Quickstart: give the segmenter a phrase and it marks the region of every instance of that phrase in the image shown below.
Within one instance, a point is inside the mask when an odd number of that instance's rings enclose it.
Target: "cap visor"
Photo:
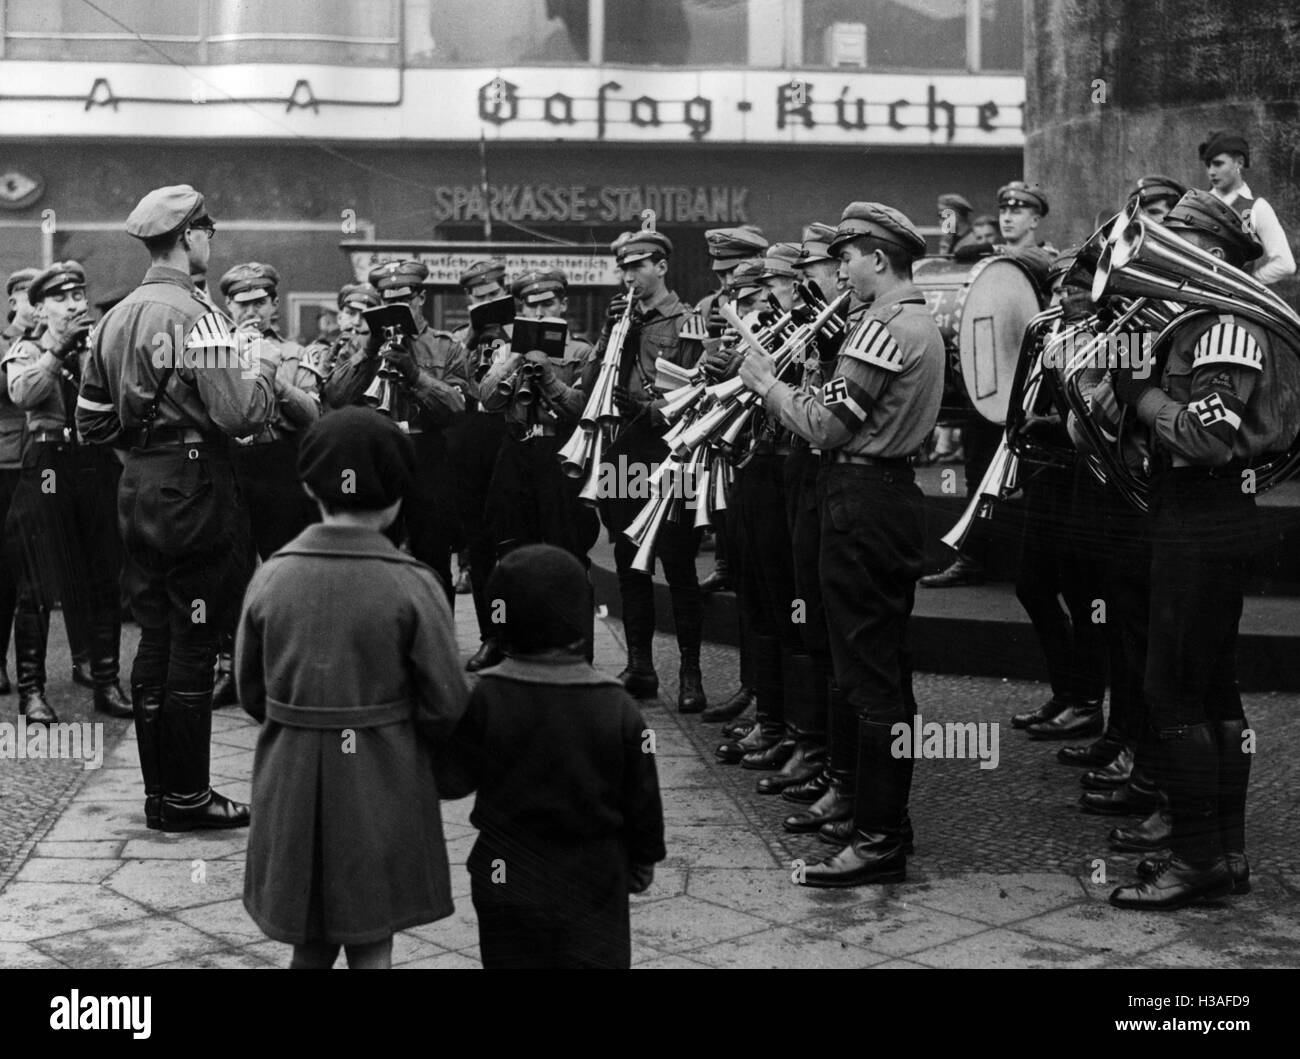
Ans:
[[[237,303],[242,303],[257,300],[269,294],[268,288],[258,288],[242,291],[237,293],[232,296],[232,300]]]

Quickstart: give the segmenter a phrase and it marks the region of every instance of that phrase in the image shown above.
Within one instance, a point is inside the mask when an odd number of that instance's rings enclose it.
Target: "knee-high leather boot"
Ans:
[[[755,683],[757,723],[745,736],[722,744],[716,748],[715,755],[720,762],[730,764],[741,762],[748,754],[764,752],[780,743],[785,735],[784,724],[781,720],[782,700],[780,642],[777,638],[769,636],[755,637]]]
[[[160,830],[171,832],[248,826],[249,807],[224,797],[210,788],[211,691],[179,691],[168,689],[162,705],[161,754],[163,793]]]
[[[904,881],[906,870],[903,827],[910,790],[914,760],[909,756],[894,757],[892,724],[864,720],[860,720],[853,838],[838,853],[804,870],[803,885],[834,888]]]
[[[1219,722],[1214,726],[1219,755],[1219,778],[1218,799],[1219,831],[1223,850],[1233,882],[1233,892],[1239,894],[1250,893],[1249,866],[1245,851],[1245,809],[1253,754],[1243,750],[1243,737],[1248,725],[1244,717],[1239,719]]]
[[[45,698],[45,664],[49,617],[49,612],[40,606],[28,592],[20,592],[14,619],[14,635],[16,670],[19,699],[19,715],[25,715],[30,723],[57,723],[57,716]]]
[[[94,709],[109,716],[123,718],[134,716],[133,705],[126,700],[119,682],[119,666],[121,623],[120,612],[111,600],[90,617],[88,624],[91,636],[90,655],[91,674],[94,685]]]
[[[141,771],[145,790],[145,813],[147,828],[157,830],[162,829],[161,808],[163,791],[161,723],[164,688],[132,686],[132,705]]]
[[[824,824],[851,818],[853,813],[857,751],[857,712],[835,685],[830,685],[829,694],[828,762],[826,769],[826,790],[809,808],[790,815],[782,822],[785,830],[792,833],[809,833],[817,831]],[[782,794],[789,794],[792,788]]]
[[[1161,733],[1159,774],[1166,787],[1171,823],[1171,857],[1161,862],[1157,873],[1132,885],[1115,889],[1109,900],[1116,907],[1165,910],[1226,896],[1232,889],[1232,879],[1224,859],[1219,829],[1219,746],[1211,726],[1203,723]]]
[[[658,694],[658,679],[653,663],[654,609],[653,585],[649,576],[637,574],[619,577],[623,608],[623,622],[629,662],[618,678],[630,694],[637,699],[655,699]]]
[[[824,671],[811,656],[803,652],[787,651],[782,656],[782,668],[785,681],[785,702],[787,729],[795,741],[793,754],[777,774],[760,778],[756,787],[758,794],[774,794],[812,779],[825,765],[827,753],[827,695]]]
[[[679,692],[677,707],[680,713],[699,713],[707,707],[707,700],[702,684],[702,675],[700,667],[703,616],[701,590],[695,586],[673,586],[670,590],[676,635],[679,649]]]

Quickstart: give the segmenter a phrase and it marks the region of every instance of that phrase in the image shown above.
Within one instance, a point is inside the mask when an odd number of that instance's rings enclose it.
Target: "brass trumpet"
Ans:
[[[584,497],[589,494],[594,498],[599,467],[599,453],[603,443],[599,435],[602,429],[615,429],[621,419],[613,398],[621,366],[624,346],[631,326],[635,300],[630,293],[624,312],[611,330],[595,381],[579,421],[579,425],[559,453],[563,474],[573,478],[588,477],[579,495]]]

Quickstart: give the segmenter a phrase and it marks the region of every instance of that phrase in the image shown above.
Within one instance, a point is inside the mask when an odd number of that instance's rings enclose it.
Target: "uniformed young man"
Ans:
[[[473,387],[465,414],[448,433],[457,482],[458,509],[468,563],[470,586],[480,634],[480,646],[465,666],[470,673],[497,664],[505,658],[485,589],[497,558],[497,542],[489,514],[489,489],[508,429],[501,405],[489,410],[477,399],[478,389],[497,352],[509,342],[511,324],[494,324],[479,330],[470,324],[452,333],[452,338],[464,348]],[[459,283],[466,296],[470,309],[507,296],[505,262],[499,259],[476,262],[459,275]]]
[[[788,670],[786,716],[795,740],[793,754],[777,774],[760,778],[756,787],[760,794],[779,793],[794,804],[812,804],[827,792],[830,778],[826,767],[829,690],[834,678],[820,582],[821,520],[818,499],[821,451],[795,432],[783,472],[795,594],[804,603],[804,620],[799,626],[803,648],[781,663]],[[823,299],[830,300],[838,295],[838,260],[828,252],[836,229],[816,221],[805,228],[800,257],[796,263],[804,282],[815,286]],[[840,342],[820,339],[809,349],[796,381],[801,393],[816,395],[833,372]]]
[[[923,559],[922,494],[915,484],[911,461],[933,429],[941,400],[945,357],[942,338],[911,275],[912,262],[926,252],[925,240],[903,213],[878,203],[856,202],[845,208],[830,251],[841,260],[840,271],[864,306],[854,317],[830,378],[819,395],[801,394],[774,376],[771,357],[750,353],[741,361],[740,376],[783,424],[823,451],[821,583],[838,694],[832,713],[830,791],[809,813],[834,820],[836,801],[851,799],[854,836],[837,854],[804,870],[803,883],[819,887],[897,881],[904,877],[908,801],[914,765],[910,756],[894,756],[892,724],[909,721],[910,675],[905,657],[906,628]],[[856,741],[856,777],[845,770],[843,746]]]
[[[953,254],[965,247],[977,245],[978,241],[973,233],[972,224],[973,207],[964,197],[956,193],[946,193],[939,196],[937,206],[941,230],[938,249],[939,254]]]
[[[1012,257],[1023,265],[1044,297],[1049,287],[1049,272],[1056,250],[1051,245],[1037,241],[1037,229],[1049,210],[1048,199],[1041,187],[1017,180],[1006,185],[998,191],[999,225],[1004,242],[999,244],[971,243],[954,253],[957,260],[971,260],[994,253]],[[962,427],[962,444],[966,454],[965,481],[968,496],[975,496],[1003,434],[1002,427],[972,412]],[[978,530],[969,536],[952,564],[943,571],[921,578],[920,585],[929,588],[947,588],[981,584],[985,576],[987,540]]]
[[[1154,765],[1169,801],[1171,857],[1139,865],[1140,882],[1115,890],[1110,903],[1124,908],[1169,909],[1250,889],[1243,830],[1252,749],[1235,676],[1235,652],[1245,587],[1256,542],[1255,496],[1246,471],[1258,457],[1287,450],[1300,426],[1300,368],[1293,353],[1271,332],[1239,315],[1215,311],[1185,315],[1173,333],[1161,379],[1138,378],[1130,366],[1114,372],[1114,395],[1151,431],[1153,468],[1149,515],[1152,539],[1151,606],[1145,690],[1157,755]],[[1264,249],[1230,206],[1207,192],[1191,190],[1170,213],[1165,226],[1237,269],[1260,257]]]
[[[1248,142],[1240,135],[1224,131],[1210,133],[1206,141],[1199,146],[1199,155],[1211,186],[1211,194],[1227,205],[1241,218],[1244,228],[1259,239],[1263,247],[1262,258],[1245,269],[1260,282],[1270,286],[1294,274],[1296,265],[1289,241],[1271,205],[1261,196],[1257,196],[1245,182],[1243,172],[1249,165],[1250,155]]]
[[[724,294],[730,299],[729,285],[736,269],[743,264],[760,261],[769,241],[755,226],[705,230],[704,234],[710,258],[710,267],[720,286],[706,295],[696,304],[695,313],[704,321],[709,337],[704,344],[706,352],[715,345],[725,329],[725,322],[718,310],[719,300]],[[715,568],[701,583],[701,590],[706,593],[732,590],[739,574],[732,566],[742,561],[739,552],[740,544],[734,537],[735,527],[727,523],[725,510],[714,515]],[[753,693],[746,680],[752,659],[748,637],[741,636],[741,689],[728,699],[709,708],[704,719],[708,721],[731,719],[752,705]]]
[[[34,278],[26,294],[46,325],[39,337],[20,338],[4,356],[9,399],[26,413],[23,469],[14,494],[8,529],[21,560],[20,580],[25,612],[32,606],[41,613],[40,631],[48,631],[48,613],[56,598],[61,599],[68,625],[77,627],[90,648],[95,710],[116,717],[130,717],[133,712],[118,683],[121,611],[118,585],[122,568],[121,541],[114,516],[120,464],[107,446],[79,444],[75,429],[76,397],[91,326],[84,271],[76,261],[57,262]],[[38,658],[23,657],[19,682],[27,707],[38,706],[44,684],[43,647]]]
[[[786,510],[784,466],[790,451],[790,433],[773,419],[760,413],[751,421],[748,459],[735,477],[727,505],[738,528],[739,550],[745,557],[736,596],[746,615],[745,625],[752,639],[756,723],[747,733],[717,746],[715,756],[723,763],[740,763],[743,768],[768,771],[782,768],[794,753],[796,740],[787,715],[787,704],[793,705],[796,716],[802,718],[804,688],[796,685],[796,673],[803,676],[793,659],[803,646],[796,617],[792,548]],[[781,242],[770,244],[758,268],[759,306],[766,310],[774,297],[782,312],[794,309],[796,263],[802,255],[800,244]],[[737,275],[753,265],[735,270]]]
[[[253,544],[263,561],[316,520],[314,506],[298,487],[297,454],[299,436],[320,416],[320,387],[323,381],[314,365],[303,361],[301,345],[284,339],[274,325],[279,307],[278,291],[279,273],[271,265],[251,261],[231,268],[220,279],[220,291],[237,330],[279,349],[276,411],[257,433],[239,439],[233,454],[235,473],[249,513]]]
[[[369,334],[363,315],[366,310],[382,305],[382,299],[377,290],[368,283],[349,283],[340,288],[337,297],[338,333],[329,339],[320,338],[305,347],[301,355],[303,364],[312,368],[320,380],[327,380],[337,360],[353,351]]]
[[[325,386],[325,403],[332,408],[367,403],[366,391],[376,379],[383,359],[393,371],[390,415],[409,432],[416,450],[419,473],[401,513],[411,554],[438,573],[454,606],[450,559],[458,529],[455,482],[444,431],[464,412],[470,382],[463,347],[429,327],[423,313],[428,267],[414,260],[382,264],[369,272],[369,283],[379,291],[385,303],[409,305],[416,321],[417,335],[379,357],[385,335],[373,329],[364,345],[336,363]]]
[[[497,348],[491,365],[478,386],[478,397],[485,412],[503,414],[507,432],[488,491],[487,515],[498,558],[521,545],[543,543],[563,548],[586,565],[587,553],[599,532],[599,523],[593,512],[578,500],[574,482],[562,473],[557,453],[577,424],[587,398],[581,383],[592,367],[594,350],[590,343],[567,337],[562,357],[555,358],[540,350],[518,353],[503,344]],[[563,270],[530,270],[517,277],[511,286],[520,319],[566,319],[568,279]]]
[[[624,347],[615,398],[623,420],[619,435],[604,453],[619,494],[600,503],[601,517],[613,540],[629,662],[619,678],[633,697],[650,700],[659,694],[653,656],[655,621],[654,590],[651,576],[631,568],[638,548],[622,534],[645,505],[645,497],[631,495],[619,473],[620,464],[652,476],[669,451],[661,438],[667,427],[659,411],[664,401],[654,389],[655,361],[661,356],[685,368],[692,368],[701,355],[704,330],[701,320],[667,287],[666,276],[672,243],[665,235],[652,231],[625,232],[611,245],[629,292],[611,302],[607,327],[597,347],[593,363],[601,361],[612,323],[623,315],[629,295],[634,301],[633,328]],[[687,506],[680,521],[664,523],[654,551],[668,581],[680,658],[678,710],[697,713],[707,706],[700,669],[702,601],[695,564],[702,531],[693,527],[693,511]]]
[[[1139,177],[1127,198],[1127,203],[1137,200],[1142,211],[1149,219],[1157,223],[1163,223],[1168,214],[1187,190],[1184,186],[1168,177],[1156,174]]]
[[[215,230],[201,194],[188,184],[151,190],[128,216],[126,232],[143,241],[152,261],[141,285],[108,313],[94,333],[77,404],[76,427],[86,442],[126,449],[117,505],[126,559],[123,577],[141,634],[130,682],[149,827],[170,831],[248,826],[249,809],[211,790],[209,768],[213,677],[218,631],[226,626],[248,576],[247,555],[240,540],[241,502],[229,453],[229,439],[255,433],[277,413],[278,349],[268,342],[245,343],[196,294],[190,270],[205,271]]]

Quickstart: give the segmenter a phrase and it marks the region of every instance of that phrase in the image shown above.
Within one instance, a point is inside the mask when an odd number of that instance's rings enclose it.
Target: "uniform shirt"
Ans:
[[[1137,403],[1136,416],[1152,429],[1156,445],[1171,454],[1173,466],[1215,466],[1288,450],[1300,423],[1300,362],[1254,323],[1235,316],[1204,313],[1189,318],[1173,335],[1160,386],[1149,388]]]
[[[636,341],[638,355],[634,358],[624,349],[624,367],[618,378],[632,392],[642,391],[647,397],[656,398],[660,396],[653,386],[656,375],[655,361],[660,356],[682,367],[693,368],[702,353],[703,328],[691,309],[673,291],[665,289],[661,295],[648,306],[641,302],[635,311],[639,316],[633,326],[633,337]],[[601,338],[596,349],[593,364],[597,368],[608,342],[608,330]]]
[[[775,382],[764,396],[764,406],[788,428],[818,448],[880,458],[908,457],[919,450],[934,428],[942,396],[945,360],[944,343],[920,289],[908,282],[855,313],[832,374],[819,393],[801,393],[787,383]]]
[[[183,346],[195,323],[212,311],[197,295],[189,275],[167,266],[151,265],[141,285],[107,313],[92,335],[76,412],[76,428],[83,439],[96,444],[117,442],[122,431],[140,428],[166,369],[167,352],[174,352],[176,367],[154,421],[155,428],[196,429],[207,435],[222,433],[237,437],[257,432],[275,411],[274,383],[277,365],[272,357],[257,357],[247,369],[234,362],[225,368],[187,366]]]
[[[1243,182],[1236,190],[1226,195],[1213,188],[1211,193],[1225,203],[1242,217],[1244,225],[1258,237],[1264,248],[1264,255],[1254,263],[1249,271],[1262,284],[1272,284],[1296,273],[1296,264],[1287,237],[1271,205],[1262,198],[1256,198],[1248,185]]]
[[[295,435],[310,426],[320,415],[320,389],[323,379],[313,359],[306,358],[302,347],[297,343],[284,340],[275,329],[263,331],[262,338],[280,352],[280,364],[276,374],[276,406],[269,420],[257,434],[240,441],[255,442],[271,442]]]
[[[994,252],[1012,258],[1022,264],[1030,272],[1041,293],[1046,291],[1050,288],[1049,277],[1050,267],[1057,254],[1057,250],[1048,243],[1015,247],[1005,244],[997,245]]]
[[[26,425],[26,412],[15,405],[9,397],[7,384],[0,386],[0,470],[11,470],[21,468],[23,442]],[[8,371],[2,367],[4,356],[24,334],[23,330],[11,324],[0,333],[0,374]]]
[[[533,422],[549,425],[577,423],[588,396],[583,387],[583,379],[589,374],[595,355],[595,349],[587,342],[567,339],[563,359],[548,358],[552,368],[549,383],[538,380],[534,390],[537,397],[532,405],[522,404],[498,392],[498,385],[508,378],[526,362],[521,354],[500,351],[478,386],[478,397],[485,412],[504,412],[506,422],[515,426],[526,426]]]
[[[413,345],[413,353],[419,372],[417,382],[409,389],[402,383],[394,384],[392,418],[398,422],[406,422],[412,430],[436,430],[450,424],[466,407],[465,395],[472,392],[464,348],[446,332],[435,332],[421,319]],[[325,402],[330,407],[336,408],[365,403],[363,395],[374,379],[380,365],[380,358],[368,356],[364,344],[359,343],[347,357],[336,362],[325,385]]]
[[[68,412],[75,409],[77,384],[87,352],[78,357],[70,353],[66,359],[55,355],[56,343],[48,329],[38,339],[24,338],[16,342],[0,361],[4,365],[8,382],[8,395],[14,406],[25,411],[28,432],[49,431],[61,433],[68,424]]]

